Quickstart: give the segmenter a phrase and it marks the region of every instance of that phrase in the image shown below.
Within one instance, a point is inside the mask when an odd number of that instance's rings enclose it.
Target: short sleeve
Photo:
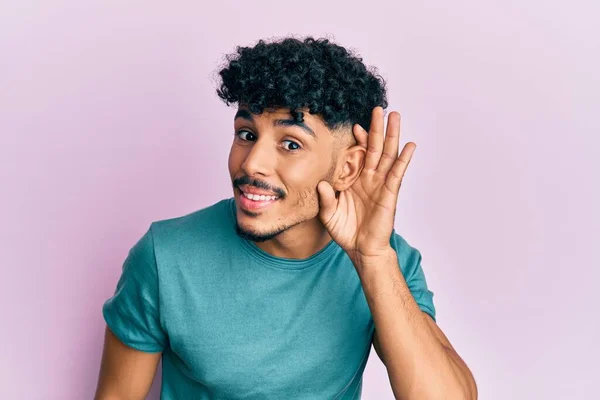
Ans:
[[[401,270],[413,297],[422,311],[430,315],[435,322],[436,319],[436,312],[433,300],[433,293],[428,287],[421,263],[421,253],[415,248],[409,245],[403,237],[394,232],[391,239],[391,243],[398,256],[398,259]]]
[[[159,287],[157,267],[155,258],[152,225],[130,250],[122,266],[122,273],[118,281],[114,295],[105,302],[102,308],[103,316],[110,330],[125,344],[135,349],[146,352],[159,352],[164,349],[167,336],[161,325],[159,311]]]

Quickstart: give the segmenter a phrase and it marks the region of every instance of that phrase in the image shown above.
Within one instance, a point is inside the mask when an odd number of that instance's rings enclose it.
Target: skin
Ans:
[[[265,251],[276,256],[288,258],[306,258],[322,248],[332,239],[319,217],[319,199],[316,185],[322,180],[329,181],[338,192],[348,188],[358,176],[365,151],[364,147],[357,145],[348,127],[332,133],[319,117],[305,112],[303,122],[315,135],[309,134],[299,126],[275,126],[273,121],[291,119],[290,110],[280,109],[274,111],[266,111],[261,114],[238,113],[234,121],[234,137],[228,161],[229,170],[232,181],[246,177],[260,182],[276,191],[284,192],[285,196],[265,209],[249,214],[240,207],[241,190],[234,183],[234,195],[237,207],[238,226],[243,231],[256,237],[277,235],[270,240],[258,241],[257,245]],[[243,105],[238,110],[248,110]]]
[[[319,216],[329,234],[348,254],[358,273],[376,327],[373,339],[374,347],[386,367],[395,397],[399,399],[477,399],[478,393],[474,378],[469,369],[432,318],[422,311],[414,299],[402,274],[397,255],[389,242],[393,228],[398,196],[402,181],[416,147],[416,143],[408,142],[398,156],[400,133],[400,114],[392,111],[384,131],[384,113],[382,107],[376,107],[372,113],[372,122],[368,133],[358,125],[354,125],[354,134],[360,146],[366,149],[366,157],[360,173],[350,186],[336,196],[334,188],[329,182],[322,181],[318,183],[320,206]]]
[[[94,400],[141,400],[145,399],[151,388],[162,353],[161,352],[153,353],[142,352],[127,346],[123,343],[106,326],[103,351],[98,383]]]
[[[471,372],[452,346],[445,335],[429,315],[421,311],[411,294],[400,270],[397,255],[389,242],[393,228],[398,196],[402,180],[416,147],[416,143],[408,142],[399,154],[400,114],[396,112],[390,114],[384,135],[384,110],[377,106],[372,112],[372,122],[368,133],[357,124],[353,126],[352,135],[342,132],[331,132],[316,116],[306,115],[305,122],[315,134],[311,136],[298,127],[281,129],[274,121],[289,118],[287,110],[279,110],[255,116],[236,117],[234,127],[236,134],[229,158],[229,168],[234,186],[239,230],[261,240],[257,245],[273,255],[291,258],[306,258],[334,239],[348,254],[358,273],[376,326],[373,341],[376,351],[386,367],[395,397],[401,399],[477,399],[477,389]],[[256,180],[258,184],[284,196],[261,211],[253,212],[243,208],[240,188],[234,184],[240,177]]]
[[[239,227],[258,235],[264,235],[285,230],[271,240],[256,243],[266,251],[277,256],[292,258],[306,258],[323,247],[332,240],[318,217],[319,207],[316,187],[319,180],[326,179],[333,182],[333,175],[338,177],[334,185],[339,190],[344,190],[359,170],[364,149],[354,146],[355,142],[351,135],[343,135],[350,131],[331,132],[319,118],[304,113],[304,122],[316,134],[312,137],[299,127],[273,127],[273,120],[290,118],[290,113],[280,109],[276,112],[253,116],[254,122],[238,117],[234,122],[234,130],[248,130],[242,136],[246,139],[253,139],[247,135],[252,132],[259,139],[254,142],[235,136],[231,148],[229,159],[229,168],[232,179],[248,176],[284,191],[285,199],[278,202],[275,207],[252,216],[238,210]],[[136,350],[123,344],[107,327],[105,337],[101,367],[95,400],[144,399],[150,390],[162,353],[148,353]],[[293,146],[291,141],[303,147],[298,151],[285,151]],[[235,201],[239,200],[239,190],[233,189],[237,192]],[[312,235],[313,240],[306,240],[307,235]]]
[[[477,399],[477,389],[472,374],[433,319],[421,311],[413,299],[401,273],[395,253],[389,244],[401,182],[416,146],[413,142],[407,143],[398,156],[400,132],[400,116],[396,111],[389,114],[387,132],[384,136],[384,110],[377,106],[373,111],[372,122],[368,133],[358,125],[336,131],[330,131],[319,117],[304,113],[304,124],[313,134],[298,126],[275,124],[279,120],[291,120],[289,110],[279,109],[252,116],[242,104],[234,121],[234,137],[228,161],[230,176],[233,182],[239,234],[253,238],[261,249],[275,256],[300,259],[309,257],[334,239],[348,254],[359,275],[376,327],[373,339],[374,348],[387,369],[394,394],[398,399]],[[144,399],[150,389],[162,353],[144,353],[125,346],[107,328],[98,388],[95,399]],[[249,182],[282,197],[259,211],[244,209],[239,181],[249,186]]]

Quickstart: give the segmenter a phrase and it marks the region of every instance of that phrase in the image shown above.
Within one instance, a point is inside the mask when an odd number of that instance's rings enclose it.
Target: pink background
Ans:
[[[105,326],[100,306],[113,293],[126,253],[152,221],[185,214],[231,195],[226,163],[232,132],[234,108],[228,108],[215,96],[213,76],[225,54],[264,37],[287,35],[328,35],[344,46],[354,48],[388,80],[390,108],[402,114],[403,138],[419,145],[401,190],[396,229],[423,254],[423,267],[435,297],[439,324],[476,375],[481,399],[599,399],[600,358],[597,285],[599,278],[599,195],[600,7],[597,1],[483,1],[423,2],[388,0],[377,2],[241,2],[221,0],[205,6],[199,1],[18,1],[0,3],[0,152],[2,277],[0,295],[1,340],[0,399],[91,399],[96,386]],[[386,371],[373,350],[365,374],[363,399],[393,399]],[[151,399],[159,398],[156,381]]]

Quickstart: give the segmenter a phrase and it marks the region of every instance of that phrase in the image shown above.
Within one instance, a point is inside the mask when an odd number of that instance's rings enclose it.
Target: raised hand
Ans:
[[[368,134],[358,123],[352,129],[359,145],[366,148],[366,155],[363,168],[353,185],[341,192],[337,198],[331,185],[324,181],[319,182],[318,187],[320,202],[320,218],[332,238],[354,259],[381,256],[390,250],[390,238],[393,228],[398,195],[402,180],[417,144],[412,142],[406,143],[398,157],[400,134],[400,114],[396,112],[389,113],[386,132],[384,136],[384,111],[382,107],[375,107],[372,111],[372,119]]]

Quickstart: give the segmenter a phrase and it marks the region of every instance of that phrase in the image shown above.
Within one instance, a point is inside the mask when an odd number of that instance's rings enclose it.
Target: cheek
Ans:
[[[317,185],[319,181],[323,179],[324,174],[316,159],[312,163],[302,168],[296,168],[290,171],[290,173],[287,178],[288,189],[291,189],[294,193],[294,208],[314,208],[318,203],[318,198]]]
[[[330,168],[330,161],[325,157],[314,156],[292,164],[288,165],[284,168],[286,180],[290,188],[297,192],[300,197],[310,197],[307,195],[316,191],[316,187],[319,181],[324,179]]]
[[[306,188],[300,192],[299,198],[299,202],[300,206],[305,207],[313,206],[313,205],[318,203],[318,194],[316,188],[316,186],[312,187]]]
[[[229,153],[228,162],[228,166],[229,172],[232,177],[238,172],[240,167],[243,162],[243,155],[239,148],[233,145],[232,146]]]

